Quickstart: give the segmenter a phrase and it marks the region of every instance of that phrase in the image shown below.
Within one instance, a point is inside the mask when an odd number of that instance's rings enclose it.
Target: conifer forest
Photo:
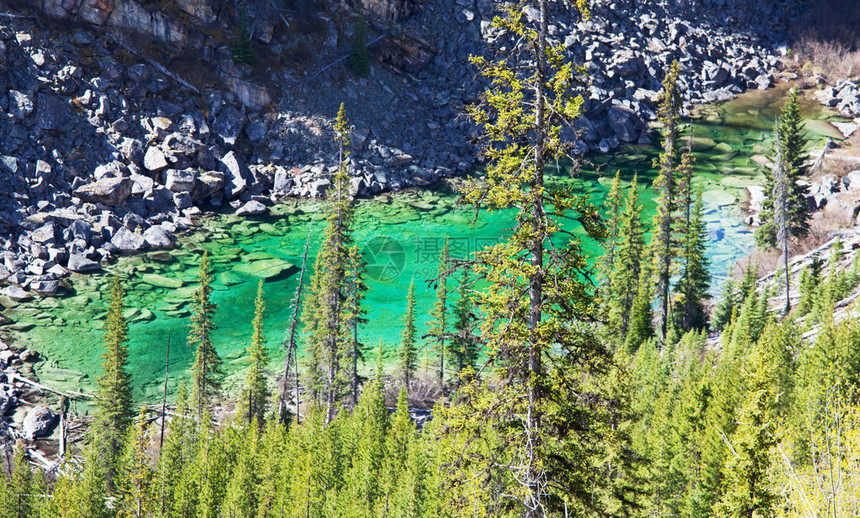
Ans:
[[[860,10],[833,2],[704,0],[357,1],[247,0],[46,0],[39,2],[0,1],[0,191],[0,379],[0,518],[314,518],[599,517],[840,518],[860,515],[860,223],[860,40],[854,33]]]

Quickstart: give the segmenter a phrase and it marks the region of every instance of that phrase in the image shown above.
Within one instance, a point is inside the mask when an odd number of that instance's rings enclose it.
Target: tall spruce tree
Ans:
[[[603,247],[605,251],[604,258],[600,261],[601,267],[601,276],[603,279],[602,286],[607,292],[611,292],[616,251],[620,237],[620,228],[622,205],[620,181],[620,170],[618,170],[611,184],[610,189],[604,202],[604,218],[607,222],[607,236],[603,243]]]
[[[270,395],[269,385],[266,376],[266,371],[269,360],[269,355],[265,345],[266,340],[263,331],[263,317],[265,310],[265,303],[263,297],[263,281],[260,280],[255,301],[255,311],[252,323],[253,330],[251,344],[247,350],[250,361],[245,377],[240,403],[241,417],[250,423],[256,417],[258,424],[262,426],[267,405]]]
[[[349,190],[349,141],[350,127],[341,103],[335,125],[335,140],[339,147],[340,166],[326,195],[333,202],[322,244],[318,253],[307,300],[303,313],[303,318],[307,339],[308,352],[307,383],[310,395],[317,405],[325,408],[326,421],[331,422],[334,418],[337,405],[351,392],[350,373],[354,372],[351,364],[359,360],[358,355],[349,353],[355,350],[355,327],[349,324],[357,325],[360,311],[350,305],[350,296],[358,292],[350,288],[358,285],[350,280],[349,270],[359,271],[356,257],[351,257],[352,239],[353,202]],[[353,302],[360,302],[359,298],[352,298]]]
[[[113,481],[126,432],[134,416],[132,401],[131,375],[128,371],[128,326],[124,316],[124,290],[118,277],[114,276],[110,283],[109,305],[104,336],[104,351],[101,356],[103,375],[97,379],[97,407],[91,437],[98,446],[99,461],[109,487],[113,487]]]
[[[653,186],[658,195],[657,208],[654,216],[653,235],[651,244],[654,263],[654,284],[658,306],[658,328],[660,340],[665,341],[668,332],[670,313],[670,283],[672,272],[672,263],[676,254],[673,228],[674,214],[677,204],[676,181],[677,131],[678,119],[682,104],[678,83],[680,68],[678,62],[672,62],[663,81],[663,86],[658,111],[658,119],[662,124],[663,149],[655,163],[658,168],[658,175],[653,182]]]
[[[808,185],[799,181],[807,174],[808,143],[802,117],[800,113],[799,90],[794,86],[789,93],[788,99],[781,112],[774,141],[774,157],[770,160],[775,163],[778,149],[783,167],[779,169],[784,175],[782,182],[787,193],[785,202],[786,224],[792,237],[802,237],[808,233],[811,213],[807,198],[809,191]],[[775,190],[777,183],[776,170],[772,167],[765,170],[765,192],[767,196],[763,201],[760,215],[761,225],[756,232],[756,243],[762,247],[774,247],[778,243],[775,207],[778,194]]]
[[[473,299],[470,293],[471,280],[469,268],[462,268],[461,277],[457,290],[457,299],[452,314],[452,335],[447,345],[449,353],[449,362],[455,366],[456,372],[454,380],[457,388],[472,380],[480,349],[480,338],[478,334],[478,324]]]
[[[212,334],[216,327],[213,320],[217,305],[211,301],[212,285],[213,279],[208,251],[205,251],[201,259],[199,270],[198,286],[193,295],[188,340],[188,345],[195,348],[195,360],[192,367],[192,407],[197,417],[201,418],[208,409],[216,392],[220,389],[222,372],[221,367],[222,361],[214,347]]]
[[[398,351],[398,364],[404,388],[408,391],[417,368],[417,358],[418,352],[416,344],[415,305],[415,287],[413,278],[408,289],[406,299],[406,309],[403,318],[404,327],[401,336],[401,342]]]
[[[156,508],[156,493],[153,484],[154,474],[147,451],[150,442],[147,430],[146,408],[142,407],[139,413],[137,422],[129,430],[124,446],[117,478],[117,500],[115,504],[119,517],[144,518],[150,515]]]
[[[366,295],[368,288],[366,281],[366,264],[357,245],[353,245],[349,250],[348,267],[346,273],[346,287],[347,293],[345,314],[349,331],[349,337],[342,349],[345,360],[345,371],[349,378],[349,387],[351,394],[351,403],[353,407],[358,403],[360,379],[358,372],[358,364],[364,361],[365,346],[360,340],[358,331],[361,325],[367,322],[365,316],[367,312],[362,303]]]
[[[449,338],[448,333],[448,309],[447,305],[449,265],[450,259],[449,239],[446,237],[444,245],[439,256],[438,276],[436,280],[436,301],[430,313],[431,318],[427,336],[435,346],[439,363],[438,372],[438,382],[441,387],[444,383],[445,361],[446,342]]]
[[[779,442],[778,425],[776,418],[776,392],[773,383],[777,362],[769,350],[759,343],[750,355],[748,373],[749,386],[745,395],[745,400],[738,413],[738,424],[732,439],[733,447],[725,466],[726,486],[727,490],[715,509],[716,515],[722,518],[747,518],[773,516],[778,492],[771,480],[772,451]]]
[[[695,202],[689,211],[690,217],[685,233],[681,249],[682,274],[675,287],[676,293],[680,296],[676,303],[675,315],[678,327],[684,332],[702,329],[707,325],[707,313],[703,301],[709,297],[708,291],[710,287],[710,275],[708,269],[708,260],[705,254],[707,242],[706,226],[703,219],[702,190],[702,184],[700,181],[696,191]]]
[[[595,421],[608,417],[592,403],[603,399],[598,377],[609,368],[610,352],[589,330],[599,311],[588,280],[592,275],[579,240],[562,228],[562,221],[578,221],[589,236],[604,238],[606,233],[596,208],[574,189],[545,181],[544,168],[548,162],[569,155],[569,143],[562,140],[561,126],[579,116],[584,99],[570,95],[578,80],[578,69],[563,60],[563,47],[548,44],[549,0],[539,0],[505,8],[504,16],[495,17],[494,24],[513,38],[504,40],[504,54],[496,61],[474,56],[472,61],[492,84],[481,104],[470,108],[470,114],[483,131],[483,156],[488,162],[486,180],[472,182],[463,189],[464,200],[481,208],[514,210],[516,215],[510,238],[476,254],[477,270],[488,284],[478,301],[484,318],[482,330],[495,371],[491,390],[476,388],[452,412],[465,418],[451,420],[450,431],[465,437],[494,437],[464,454],[471,459],[461,475],[468,480],[482,480],[485,484],[480,505],[488,515],[538,517],[562,514],[567,506],[582,509],[597,505],[591,491],[612,483],[610,477],[594,476],[582,467],[591,465],[587,443],[599,449],[600,441],[590,435],[596,431]],[[586,15],[586,2],[578,1],[570,8]],[[560,234],[569,238],[561,244],[552,240]],[[595,396],[582,397],[582,390]],[[524,11],[535,13],[526,19]]]
[[[639,285],[645,248],[641,218],[642,208],[638,200],[638,176],[634,175],[623,209],[619,214],[618,233],[618,242],[615,248],[611,273],[611,283],[601,288],[607,292],[610,326],[618,339],[624,341],[630,324],[631,312],[639,290]],[[647,323],[650,327],[650,316]]]

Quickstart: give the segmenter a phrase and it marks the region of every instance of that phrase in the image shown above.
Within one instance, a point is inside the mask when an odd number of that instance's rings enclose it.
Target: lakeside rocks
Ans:
[[[193,228],[201,214],[227,204],[241,217],[265,217],[271,204],[286,196],[324,197],[336,169],[338,151],[332,140],[332,120],[318,114],[333,114],[344,98],[354,128],[349,166],[351,193],[361,196],[425,185],[473,170],[476,152],[467,141],[473,126],[458,115],[484,88],[467,64],[466,57],[506,43],[506,37],[489,26],[496,5],[489,1],[444,0],[432,9],[409,2],[385,12],[396,18],[403,34],[386,37],[370,78],[346,81],[300,75],[273,62],[266,92],[246,81],[252,69],[231,62],[229,49],[203,37],[198,24],[230,28],[231,20],[205,0],[177,1],[177,7],[189,17],[169,15],[139,1],[94,2],[45,0],[38,9],[63,21],[75,16],[84,26],[42,32],[31,18],[0,19],[0,82],[8,88],[0,100],[0,239],[6,281],[17,295],[63,293],[67,275],[96,271],[120,254],[171,248],[177,233]],[[752,36],[729,25],[719,12],[744,12],[733,0],[680,2],[676,7],[627,0],[595,0],[589,22],[554,4],[552,41],[566,46],[573,62],[587,61],[592,81],[585,92],[587,115],[577,122],[583,136],[576,149],[609,152],[622,144],[648,141],[648,123],[653,119],[663,70],[670,61],[679,58],[685,71],[681,87],[689,102],[724,98],[771,83],[777,65],[776,34],[769,28]],[[201,51],[200,66],[222,82],[200,91],[182,78],[194,70],[174,70],[143,59],[127,66],[129,49],[103,29],[137,31],[171,43],[159,60],[190,46]],[[349,43],[335,32],[317,58],[321,64],[340,56]],[[274,59],[290,47],[277,27],[266,27]],[[767,3],[751,9],[759,14],[774,14],[779,8]]]

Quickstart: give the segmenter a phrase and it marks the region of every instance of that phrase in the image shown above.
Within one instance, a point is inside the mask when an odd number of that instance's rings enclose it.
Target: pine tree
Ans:
[[[352,486],[349,497],[356,504],[357,510],[353,515],[370,517],[384,515],[377,511],[377,507],[383,495],[386,480],[384,472],[384,463],[387,455],[386,444],[390,423],[389,412],[385,404],[382,383],[378,380],[373,380],[364,390],[360,400],[354,411],[353,420],[359,431],[355,457],[347,478]]]
[[[652,302],[652,286],[650,282],[651,275],[651,271],[647,264],[643,260],[638,283],[636,294],[631,307],[627,333],[624,339],[625,346],[629,352],[636,351],[642,343],[654,337]]]
[[[436,280],[436,301],[430,313],[431,318],[427,335],[435,345],[439,361],[438,374],[438,382],[441,387],[444,383],[445,361],[446,342],[449,338],[448,333],[447,282],[450,257],[449,250],[449,240],[446,236],[444,245],[439,256],[438,276]]]
[[[731,318],[737,307],[737,287],[733,277],[731,266],[725,280],[720,298],[715,308],[713,318],[711,321],[713,329],[719,331],[723,330],[730,322]]]
[[[662,123],[663,149],[655,165],[659,167],[658,177],[653,181],[653,186],[658,195],[657,208],[654,218],[653,235],[651,245],[653,252],[655,287],[658,303],[658,328],[660,339],[665,342],[669,326],[671,265],[676,254],[673,236],[673,214],[676,209],[677,201],[675,172],[676,166],[675,162],[677,153],[676,144],[678,119],[682,104],[680,93],[677,86],[680,70],[678,62],[672,62],[663,81],[663,90],[658,110],[658,119]]]
[[[605,251],[601,264],[601,276],[603,279],[604,288],[607,292],[611,292],[615,259],[615,254],[619,238],[621,222],[621,214],[622,206],[620,180],[620,170],[618,170],[611,184],[610,189],[604,202],[604,218],[607,222],[607,237],[603,243],[603,247]],[[632,192],[635,192],[635,187],[631,187]]]
[[[726,464],[726,492],[715,509],[717,516],[728,518],[752,518],[756,516],[770,516],[774,513],[777,497],[776,490],[771,481],[770,471],[772,451],[779,441],[775,412],[776,401],[774,388],[772,384],[775,362],[768,350],[758,345],[750,357],[749,387],[743,404],[738,415],[738,426],[733,436],[733,451]]]
[[[109,487],[113,487],[113,479],[127,430],[133,418],[131,376],[128,370],[128,326],[124,316],[124,291],[118,277],[114,276],[111,282],[107,320],[104,336],[104,351],[101,356],[103,373],[97,380],[97,409],[93,426],[93,439],[98,446],[99,457],[104,475]]]
[[[147,452],[150,441],[146,431],[147,422],[145,413],[146,409],[142,407],[138,417],[138,422],[130,428],[119,464],[120,468],[117,475],[117,499],[118,517],[123,518],[143,518],[151,515],[154,507],[154,490],[152,486],[154,475]]]
[[[252,420],[248,427],[232,427],[227,439],[227,449],[232,450],[232,457],[229,462],[232,468],[226,490],[220,516],[227,516],[233,518],[255,518],[257,514],[257,494],[262,483],[258,472],[261,459],[259,457],[260,436],[258,423]]]
[[[317,256],[307,301],[303,313],[303,320],[307,335],[308,363],[306,374],[310,395],[317,405],[326,407],[326,421],[333,421],[337,405],[350,392],[349,359],[344,356],[353,349],[351,336],[355,330],[349,326],[351,315],[359,315],[347,305],[351,286],[346,277],[351,264],[355,265],[355,261],[351,260],[353,204],[349,191],[348,159],[349,155],[349,125],[343,104],[341,104],[335,126],[335,140],[339,147],[340,166],[334,177],[327,195],[333,202],[322,244]]]
[[[403,318],[404,326],[401,336],[401,342],[398,352],[398,361],[401,378],[404,387],[408,390],[417,368],[416,326],[415,325],[415,289],[414,278],[411,282],[407,292],[406,303],[406,310]]]
[[[479,337],[476,329],[478,325],[472,296],[469,292],[471,282],[469,268],[463,268],[459,285],[457,291],[457,300],[452,315],[453,320],[452,329],[453,333],[448,343],[449,359],[456,367],[455,385],[459,388],[464,384],[471,381],[478,358],[480,347]]]
[[[34,509],[32,492],[33,484],[33,476],[29,464],[26,457],[26,453],[23,442],[18,442],[15,448],[14,458],[13,456],[14,469],[12,470],[10,503],[13,510],[8,516],[11,518],[29,518]],[[1,481],[5,486],[6,480],[4,474]]]
[[[606,372],[612,355],[590,330],[599,313],[589,280],[592,274],[578,239],[570,238],[560,244],[553,243],[563,221],[574,220],[582,224],[586,235],[600,239],[606,234],[597,209],[571,187],[544,182],[544,165],[568,155],[571,143],[561,140],[561,125],[576,118],[582,110],[583,98],[569,95],[579,78],[579,70],[563,60],[563,48],[548,44],[549,0],[539,0],[509,7],[493,21],[505,34],[514,35],[497,61],[475,56],[472,61],[492,84],[482,103],[469,109],[473,119],[482,129],[482,153],[488,165],[485,179],[470,182],[462,191],[465,202],[492,210],[513,209],[517,215],[509,238],[476,254],[476,270],[488,284],[478,301],[483,316],[482,335],[495,370],[493,382],[473,389],[451,412],[463,418],[452,418],[450,432],[466,437],[493,437],[493,441],[480,441],[484,449],[468,448],[469,466],[456,480],[481,480],[485,491],[478,498],[488,516],[530,516],[561,515],[566,505],[589,506],[592,500],[584,495],[608,480],[585,473],[578,468],[590,464],[583,446],[590,443],[595,421],[606,417],[590,403],[602,398],[584,399],[573,395],[581,389],[603,393],[591,376]],[[585,11],[585,2],[577,1],[574,8]],[[532,9],[535,15],[527,19],[522,11]]]
[[[232,55],[233,59],[236,63],[240,63],[253,65],[258,62],[258,58],[251,41],[248,29],[248,15],[243,6],[239,15],[238,34],[236,39],[232,46]]]
[[[184,382],[179,386],[176,402],[176,415],[170,420],[168,432],[158,458],[158,483],[156,489],[158,496],[157,516],[164,518],[170,516],[177,498],[182,499],[176,495],[182,490],[188,489],[188,485],[183,485],[183,471],[191,462],[195,456],[195,421],[186,417],[190,412],[186,386]],[[178,506],[183,510],[188,507]]]
[[[202,257],[199,268],[199,286],[194,292],[191,308],[192,312],[188,338],[188,345],[195,348],[195,359],[192,369],[192,408],[198,418],[202,417],[210,404],[213,397],[220,388],[221,384],[220,378],[222,374],[221,367],[222,361],[214,347],[212,339],[212,334],[216,327],[213,320],[217,306],[210,298],[213,290],[212,285],[213,279],[208,251],[205,251]]]
[[[632,309],[639,290],[639,282],[642,270],[643,256],[645,249],[641,216],[642,208],[638,200],[638,177],[634,175],[624,207],[620,215],[620,221],[618,225],[618,243],[615,248],[614,261],[612,265],[611,283],[604,288],[607,292],[610,325],[617,338],[623,341],[627,335]],[[650,316],[648,316],[648,326],[650,326]]]
[[[697,187],[695,202],[691,210],[691,216],[685,232],[681,258],[683,266],[682,274],[675,287],[675,291],[681,296],[676,303],[675,313],[678,327],[685,332],[695,329],[703,329],[707,323],[707,314],[703,301],[709,297],[710,277],[706,255],[707,237],[705,225],[703,218],[702,193],[702,182]]]
[[[255,312],[252,324],[253,330],[252,341],[247,351],[251,362],[246,372],[240,405],[242,418],[246,418],[249,424],[255,417],[262,427],[267,404],[270,396],[269,387],[265,372],[269,361],[269,356],[265,346],[265,338],[263,332],[263,317],[265,309],[265,303],[263,297],[263,282],[262,279],[259,283],[255,304]]]
[[[788,99],[780,114],[775,137],[774,152],[779,151],[782,167],[785,196],[784,209],[786,213],[785,223],[791,237],[802,237],[808,233],[811,214],[807,198],[809,192],[807,184],[798,182],[807,174],[807,147],[808,143],[802,117],[800,113],[799,92],[796,86],[790,90]],[[756,243],[762,247],[772,247],[778,244],[775,206],[779,194],[774,190],[777,184],[774,168],[765,171],[765,191],[767,195],[762,204],[762,209],[760,213],[761,225],[756,232]],[[776,157],[771,161],[776,162]]]
[[[351,404],[355,407],[359,398],[359,385],[361,380],[358,373],[358,364],[364,361],[365,345],[360,342],[358,328],[368,321],[365,317],[367,310],[362,306],[368,287],[366,280],[366,264],[357,245],[350,247],[347,274],[347,284],[346,313],[347,325],[350,330],[350,338],[346,343],[344,353],[346,370],[349,374],[349,383],[351,394]]]
[[[370,74],[370,61],[367,49],[367,26],[360,3],[356,14],[353,26],[353,35],[351,45],[350,53],[348,57],[348,63],[352,71],[357,75],[361,77],[368,77]]]

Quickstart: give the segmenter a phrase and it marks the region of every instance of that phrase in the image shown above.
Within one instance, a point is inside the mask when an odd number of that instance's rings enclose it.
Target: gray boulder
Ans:
[[[202,148],[203,143],[196,139],[185,134],[176,132],[171,134],[166,137],[162,145],[162,150],[168,153],[181,154],[189,156],[197,153]]]
[[[37,406],[29,411],[24,419],[22,426],[22,433],[25,439],[32,441],[40,437],[48,435],[58,416],[48,408],[41,406]]]
[[[145,155],[143,143],[140,140],[132,138],[124,138],[119,147],[121,154],[131,163],[139,164],[143,160]]]
[[[158,249],[169,248],[173,246],[173,241],[169,232],[163,227],[159,225],[156,225],[149,228],[143,233],[143,237],[150,247]]]
[[[169,169],[166,174],[165,187],[172,192],[190,192],[194,187],[196,179],[196,171],[192,169],[181,170]]]
[[[35,292],[42,294],[54,294],[58,291],[59,287],[59,280],[47,279],[45,280],[38,280],[31,282],[30,289]]]
[[[274,192],[283,193],[287,193],[292,189],[294,182],[292,176],[288,174],[286,170],[279,168],[276,172],[274,178]]]
[[[11,285],[6,288],[5,292],[6,296],[13,300],[17,301],[21,301],[30,299],[31,295],[25,290],[21,287],[16,285]]]
[[[38,97],[37,122],[40,129],[50,131],[63,131],[67,126],[71,118],[71,113],[68,101],[63,97],[52,94],[40,93]]]
[[[72,253],[69,257],[67,268],[72,271],[80,273],[96,271],[101,268],[98,263],[89,259],[82,254],[78,254]]]
[[[220,198],[224,188],[224,183],[225,173],[218,171],[207,171],[198,176],[198,181],[192,194],[195,200],[204,200],[216,197]]]
[[[243,205],[236,211],[236,215],[240,216],[244,216],[261,215],[267,213],[267,208],[260,202],[255,200],[251,200]]]
[[[143,237],[129,230],[124,226],[119,228],[112,238],[110,243],[123,252],[136,252],[142,250],[147,247],[147,242]]]
[[[152,146],[147,149],[144,158],[144,167],[148,170],[155,172],[161,171],[169,166],[163,151],[157,147]]]
[[[95,203],[101,203],[105,205],[114,206],[122,204],[130,196],[134,182],[130,178],[122,177],[116,177],[112,178],[105,178],[89,184],[84,185],[75,190],[74,194],[85,201]]]
[[[56,239],[57,230],[55,224],[51,221],[50,221],[33,231],[30,236],[31,240],[41,244],[53,244]]]
[[[250,172],[242,160],[233,151],[229,151],[221,160],[220,169],[224,174],[224,194],[227,199],[233,199],[244,191],[250,182],[252,177]]]

